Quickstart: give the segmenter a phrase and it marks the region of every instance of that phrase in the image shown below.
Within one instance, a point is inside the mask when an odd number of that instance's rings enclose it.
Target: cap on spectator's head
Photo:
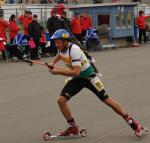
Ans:
[[[34,13],[33,18],[38,18],[38,16],[39,15],[35,14]]]

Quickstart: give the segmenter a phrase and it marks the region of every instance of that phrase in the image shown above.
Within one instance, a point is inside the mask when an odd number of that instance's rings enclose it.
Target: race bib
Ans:
[[[92,79],[91,80],[92,85],[99,91],[102,91],[100,90],[104,89],[104,85],[103,84],[98,76],[97,76]]]

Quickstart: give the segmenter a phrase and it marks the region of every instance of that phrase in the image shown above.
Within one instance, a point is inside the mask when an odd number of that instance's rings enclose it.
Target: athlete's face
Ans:
[[[59,39],[56,39],[55,42],[56,48],[60,50],[63,50],[67,44],[66,42],[68,41],[63,41]]]

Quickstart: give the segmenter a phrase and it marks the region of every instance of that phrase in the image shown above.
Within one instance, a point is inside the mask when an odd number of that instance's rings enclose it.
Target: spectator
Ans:
[[[139,15],[136,20],[136,23],[139,29],[139,41],[140,45],[142,41],[142,36],[144,39],[144,44],[146,41],[146,28],[147,24],[145,20],[146,19],[150,18],[150,16],[144,16],[144,11],[139,11]]]
[[[0,15],[0,33],[2,34],[0,34],[3,39],[5,39],[5,41],[7,41],[6,32],[6,27],[7,29],[9,24],[4,20],[3,15]],[[3,49],[2,54],[3,59],[7,58],[6,57],[4,50]],[[6,48],[6,47],[5,46],[5,48]]]
[[[33,40],[36,46],[36,47],[30,50],[31,59],[34,60],[38,60],[39,59],[38,54],[39,43],[41,36],[41,28],[39,23],[38,22],[38,17],[35,13],[33,16],[33,21],[29,24],[28,28],[28,32],[29,34],[30,40]]]
[[[28,26],[32,21],[32,12],[27,10],[26,9],[24,15],[19,16],[18,21],[19,21],[23,24],[24,32],[25,37],[26,35],[27,40],[29,40],[28,27]],[[29,48],[30,50],[29,46],[25,46],[24,55],[24,57],[28,57],[27,56],[29,52]]]
[[[72,20],[71,21],[72,32],[77,39],[77,40],[81,42],[81,32],[82,32],[80,19],[79,16],[78,12],[77,14],[76,12]]]
[[[18,33],[19,29],[19,27],[17,25],[15,19],[16,21],[16,16],[15,15],[11,15],[9,19],[10,20],[9,27],[9,33],[10,43],[13,44],[14,39]],[[22,59],[22,55],[23,56],[21,52],[18,50],[17,46],[13,45],[14,46],[9,47],[10,54],[10,58],[15,59],[13,60],[17,60],[17,58]]]
[[[6,35],[6,29],[7,29],[9,24],[7,23],[9,22],[5,21],[3,16],[1,14],[0,16],[0,29],[3,34],[3,35],[7,40]]]
[[[29,23],[28,24],[32,22],[33,18],[32,17],[32,12],[31,11],[27,12],[29,13],[28,16]]]
[[[87,29],[91,27],[92,25],[91,18],[87,13],[87,11],[84,11],[82,16],[81,17],[81,24],[82,32],[82,36],[83,38],[86,34]]]
[[[31,24],[32,20],[32,15],[31,17],[32,13],[29,11],[25,10],[25,11],[24,15],[19,16],[18,21],[22,23],[24,28],[24,33],[27,37],[28,35],[28,26],[30,22]]]
[[[47,24],[47,28],[50,34],[50,38],[54,33],[54,32],[61,28],[61,21],[57,16],[57,12],[54,10],[51,11],[51,16],[48,20]],[[51,41],[51,48],[50,46],[51,54],[52,52],[55,56],[57,52],[57,48],[56,50],[55,45],[53,41]]]
[[[61,28],[64,29],[65,29],[69,31],[71,31],[71,25],[70,21],[67,17],[67,15],[66,11],[63,11],[62,13],[61,20],[62,24]]]
[[[47,51],[46,47],[47,41],[46,40],[45,31],[43,27],[41,25],[40,29],[41,27],[41,34],[40,43],[39,41],[40,44],[40,48],[41,46],[42,53],[41,57],[46,58],[47,56]]]
[[[6,39],[3,34],[0,28],[0,53],[2,50],[2,58],[5,59],[6,59],[5,51],[5,47],[4,43],[6,40]]]
[[[47,28],[50,34],[51,37],[55,31],[61,28],[61,21],[57,16],[57,12],[54,10],[52,10],[51,13],[51,17],[48,19],[47,24]]]
[[[55,10],[59,16],[61,16],[63,11],[65,10],[65,7],[61,1],[58,1],[56,5],[55,5],[53,10]]]

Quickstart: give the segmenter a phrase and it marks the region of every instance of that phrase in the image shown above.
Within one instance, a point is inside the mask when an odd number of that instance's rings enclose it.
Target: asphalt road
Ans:
[[[65,129],[67,125],[57,106],[57,99],[64,85],[64,81],[66,77],[51,75],[45,67],[38,65],[31,67],[24,63],[8,63],[0,61],[0,143],[42,143],[42,133],[48,130],[53,134]],[[96,65],[103,75],[102,79],[106,88],[106,90],[111,97],[119,101],[126,110],[136,119],[150,129],[150,47],[147,46],[140,47],[138,48],[130,48],[91,53],[96,61]],[[92,93],[85,89],[84,89],[69,102],[69,104],[72,110],[77,123],[82,127],[87,128],[88,134],[86,138],[50,141],[48,142],[61,143],[114,143],[118,142],[125,143],[148,143],[150,139],[149,135],[142,138],[137,138],[132,131],[120,116],[116,115],[110,108],[105,105]],[[43,60],[50,61],[51,58]]]

